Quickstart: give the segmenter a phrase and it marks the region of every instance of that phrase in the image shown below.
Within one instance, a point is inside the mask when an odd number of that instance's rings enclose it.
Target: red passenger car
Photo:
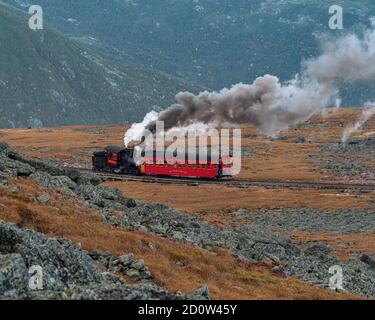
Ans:
[[[139,165],[136,164],[133,156],[135,150],[116,146],[109,146],[103,151],[94,152],[92,157],[93,171],[99,171],[110,172],[118,174],[139,174],[165,176],[182,177],[190,177],[212,179],[219,179],[224,176],[232,176],[232,162],[230,157],[215,157],[215,159],[208,158],[207,160],[201,161],[196,157],[191,157],[185,156],[185,161],[171,161],[167,159],[158,158],[155,151],[153,158],[146,158],[143,164]],[[187,160],[189,159],[196,159],[194,160]]]
[[[222,157],[219,157],[215,162],[210,160],[206,161],[192,160],[179,161],[172,164],[174,162],[170,159],[151,158],[145,159],[145,163],[140,166],[141,173],[148,175],[170,176],[179,177],[189,177],[213,179],[219,179],[223,177],[223,175],[230,176],[232,166],[231,161],[223,161]],[[230,160],[229,158],[225,160]]]

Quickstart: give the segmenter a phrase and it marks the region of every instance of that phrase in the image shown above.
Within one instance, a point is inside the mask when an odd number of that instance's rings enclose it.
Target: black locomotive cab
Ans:
[[[117,173],[132,173],[134,174],[139,173],[139,170],[135,163],[133,159],[133,150],[124,147],[116,146],[109,146],[103,151],[94,152],[92,158],[93,171],[103,171]]]

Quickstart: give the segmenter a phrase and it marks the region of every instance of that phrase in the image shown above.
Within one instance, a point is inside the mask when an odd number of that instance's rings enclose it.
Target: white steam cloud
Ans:
[[[146,115],[141,123],[136,123],[132,124],[131,128],[127,131],[124,137],[124,142],[125,146],[129,146],[132,142],[138,142],[141,140],[143,131],[148,124],[158,119],[158,113],[154,111],[152,111],[147,114]]]
[[[345,144],[352,134],[362,129],[369,119],[375,115],[375,103],[369,102],[365,104],[365,109],[362,113],[358,121],[352,126],[346,128],[342,136],[342,143],[344,143]]]
[[[304,122],[326,107],[337,105],[339,86],[344,83],[375,78],[375,29],[370,29],[361,37],[351,34],[335,39],[325,38],[322,47],[322,55],[317,58],[308,60],[303,63],[301,72],[292,80],[282,84],[276,76],[266,75],[258,78],[251,84],[237,84],[228,89],[224,89],[218,92],[212,92],[204,91],[197,95],[187,92],[182,92],[176,95],[177,103],[158,114],[154,113],[147,115],[142,123],[133,125],[125,134],[125,145],[128,146],[131,141],[140,141],[146,129],[155,132],[155,121],[164,121],[165,131],[175,128],[183,128],[196,123],[213,126],[227,125],[236,126],[244,124],[253,124],[261,134],[273,136],[293,125]]]

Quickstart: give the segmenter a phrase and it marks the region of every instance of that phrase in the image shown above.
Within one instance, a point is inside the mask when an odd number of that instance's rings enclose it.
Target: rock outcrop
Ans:
[[[14,225],[1,221],[0,215],[0,299],[160,299],[206,299],[210,298],[205,290],[199,289],[195,294],[188,296],[179,292],[173,293],[155,285],[151,280],[152,276],[143,260],[136,260],[131,253],[118,257],[113,256],[109,253],[87,252],[76,246],[69,240],[62,238],[49,238],[44,235],[28,229],[21,229]],[[70,194],[80,196],[87,201],[87,205],[97,208],[113,208],[122,209],[136,205],[134,200],[124,198],[119,190],[97,186],[102,181],[92,173],[83,173],[73,170],[58,167],[46,161],[24,157],[15,152],[5,142],[0,142],[0,188],[15,188],[7,185],[8,179],[19,177],[33,179],[48,189],[60,189]],[[41,268],[42,274],[42,290],[30,288],[29,282],[33,274],[33,267]],[[136,280],[143,280],[142,284],[127,284],[124,279],[114,274],[119,272]],[[35,199],[41,203],[47,203],[51,200],[47,194],[42,194]]]
[[[0,299],[117,299],[140,299],[144,300],[153,299],[208,299],[207,295],[199,289],[196,294],[188,296],[179,292],[172,293],[150,282],[139,284],[128,284],[120,277],[112,273],[118,271],[131,272],[130,276],[140,279],[148,279],[151,275],[142,260],[135,260],[131,254],[116,258],[109,255],[99,255],[95,253],[88,253],[65,238],[49,238],[44,235],[28,229],[19,229],[15,225],[0,221]],[[37,275],[41,286],[34,286],[30,283]],[[107,262],[99,265],[92,257],[100,258]]]
[[[273,212],[252,213],[242,210],[234,214],[247,218],[251,223],[239,223],[233,227],[219,228],[193,215],[188,215],[162,205],[153,205],[140,201],[127,198],[119,190],[100,186],[100,180],[95,175],[57,167],[45,161],[26,158],[13,151],[4,143],[0,143],[0,185],[6,186],[6,179],[12,177],[27,177],[35,180],[47,188],[58,188],[83,199],[88,207],[101,213],[103,222],[122,228],[145,231],[178,242],[183,242],[209,250],[215,246],[231,250],[235,255],[248,260],[270,262],[278,273],[288,276],[295,276],[308,283],[328,288],[331,275],[330,268],[334,266],[342,267],[345,290],[358,295],[375,297],[375,272],[371,258],[353,256],[347,261],[341,261],[333,255],[333,249],[324,244],[303,248],[293,243],[286,233],[292,230],[316,232],[322,231],[343,233],[358,230],[371,232],[375,230],[373,211],[361,211],[349,209],[340,213],[328,212],[319,213],[309,209],[287,209],[278,215]],[[83,262],[84,268],[78,272],[83,278],[76,278],[76,272],[70,272],[68,261],[61,265],[55,264],[62,259],[47,264],[46,270],[58,285],[60,292],[70,292],[67,287],[74,287],[74,294],[68,295],[69,298],[93,297],[105,298],[110,297],[111,288],[116,291],[116,298],[161,297],[180,298],[185,296],[168,293],[148,284],[144,287],[133,287],[136,293],[132,294],[129,285],[115,283],[112,274],[104,278],[110,278],[110,283],[104,282],[103,276],[98,270],[91,272],[95,262],[97,267],[112,272],[121,272],[135,279],[150,279],[151,274],[142,261],[136,260],[130,255],[115,257],[107,253],[87,253],[77,252],[67,240],[55,239],[49,241],[53,249],[51,255],[36,251],[37,263],[43,263],[43,256],[47,259],[56,255]],[[8,255],[3,258],[4,272],[1,276],[5,279],[12,274],[20,274],[17,268],[23,268],[23,264],[15,263],[22,259],[26,268],[30,267],[30,261],[19,252],[19,236],[22,232],[9,227],[9,231],[0,236],[0,253]],[[13,292],[11,283],[19,283],[19,276],[11,278],[8,291]],[[52,275],[55,268],[62,269],[63,274]],[[39,249],[30,244],[25,252]],[[206,298],[208,290],[200,290]],[[118,284],[122,289],[113,289]],[[273,228],[278,228],[281,232],[275,232]],[[49,201],[45,197],[41,201]],[[91,288],[89,291],[81,288]],[[147,295],[140,294],[145,291]]]

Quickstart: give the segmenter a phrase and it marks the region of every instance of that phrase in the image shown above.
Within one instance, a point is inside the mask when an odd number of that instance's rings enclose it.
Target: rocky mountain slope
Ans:
[[[239,0],[234,2],[230,0],[164,0],[156,1],[134,0],[110,0],[106,1],[90,0],[85,1],[65,0],[39,0],[45,11],[45,19],[55,27],[85,42],[89,42],[116,59],[138,63],[168,72],[205,86],[217,89],[239,82],[251,82],[258,76],[268,73],[274,74],[284,80],[290,80],[300,69],[301,61],[319,53],[319,42],[316,37],[322,33],[337,35],[350,31],[359,31],[370,24],[369,18],[374,14],[374,1],[361,1],[345,0],[335,1],[334,4],[344,6],[344,30],[331,31],[328,26],[329,15],[328,8],[332,4],[322,0],[306,0],[302,1],[286,0]],[[343,89],[343,104],[347,106],[356,106],[371,98],[372,85],[361,84],[360,88],[351,86]],[[24,9],[32,2],[28,0],[8,0],[6,1]]]
[[[12,224],[0,221],[0,299],[40,299],[101,300],[105,299],[116,300],[139,300],[160,299],[164,300],[177,299],[197,299],[210,298],[202,290],[191,296],[186,296],[180,293],[171,293],[151,283],[135,285],[128,284],[120,277],[114,274],[101,269],[94,259],[98,257],[98,253],[88,253],[73,245],[69,240],[61,238],[48,238],[44,235],[28,229],[21,229]],[[139,274],[139,269],[144,267],[142,261],[131,261],[131,255],[125,255],[121,257],[110,257],[112,265],[116,264],[117,270],[127,269],[128,275]],[[36,290],[29,286],[29,269],[34,266],[40,266],[42,270],[43,289]]]
[[[31,127],[89,123],[121,123],[141,118],[144,113],[155,106],[169,105],[178,91],[195,88],[180,79],[136,65],[127,65],[111,61],[88,49],[86,45],[73,40],[45,25],[45,30],[32,31],[28,27],[29,16],[20,11],[0,2],[0,127]]]
[[[23,229],[11,224],[1,221],[2,217],[0,214],[0,299],[164,299],[208,299],[209,295],[207,288],[203,288],[192,295],[188,296],[179,293],[171,293],[149,281],[139,284],[128,284],[119,276],[114,274],[122,273],[139,280],[151,278],[151,274],[142,260],[135,260],[132,254],[117,257],[105,252],[88,252],[64,238],[49,238],[42,234],[29,229]],[[101,180],[89,175],[82,175],[77,172],[60,170],[42,162],[21,157],[8,148],[6,144],[0,142],[0,189],[7,188],[7,179],[14,177],[30,177],[48,183],[49,188],[66,188],[66,191],[71,193],[73,188],[96,185]],[[43,287],[38,290],[29,286],[30,275],[29,271],[32,266],[41,267]],[[22,214],[24,221],[34,219],[32,212],[24,209]],[[35,199],[43,204],[50,201],[48,195],[44,195]],[[107,196],[112,192],[108,189]]]
[[[145,233],[168,239],[177,243],[184,243],[210,251],[214,247],[226,249],[247,263],[261,262],[270,264],[274,273],[285,277],[292,276],[297,277],[307,283],[327,288],[329,284],[329,267],[336,265],[341,266],[345,274],[345,290],[356,295],[374,297],[375,274],[373,257],[365,254],[342,261],[333,255],[334,250],[328,244],[320,243],[304,248],[294,244],[287,235],[271,230],[261,217],[237,224],[232,227],[218,227],[195,216],[185,214],[162,205],[152,205],[126,198],[119,190],[98,185],[101,181],[96,176],[54,166],[48,162],[24,157],[11,150],[6,143],[0,143],[0,174],[1,188],[17,193],[8,181],[17,177],[31,179],[49,190],[61,190],[61,197],[77,197],[83,200],[87,207],[101,214],[101,218],[104,223],[120,230],[138,230]],[[15,298],[23,297],[34,298],[34,293],[29,293],[23,284],[25,271],[33,264],[41,265],[46,270],[47,280],[46,290],[39,293],[38,297],[97,298],[189,298],[193,297],[168,293],[150,283],[145,286],[129,286],[113,275],[100,273],[94,266],[94,260],[107,272],[122,272],[129,276],[141,279],[148,279],[151,275],[142,261],[136,261],[131,254],[117,257],[107,253],[85,252],[65,240],[57,239],[48,239],[44,236],[31,231],[22,230],[3,222],[0,226],[0,281],[3,281],[1,296]],[[19,214],[21,226],[37,218],[24,208]],[[45,193],[33,200],[47,204],[53,200]],[[203,288],[192,296],[204,298],[209,297],[207,288]],[[35,224],[43,230],[43,220]],[[8,215],[0,208],[0,217]],[[369,231],[374,232],[374,225],[368,225]],[[239,215],[252,215],[242,210]],[[276,219],[274,223],[280,225]]]

